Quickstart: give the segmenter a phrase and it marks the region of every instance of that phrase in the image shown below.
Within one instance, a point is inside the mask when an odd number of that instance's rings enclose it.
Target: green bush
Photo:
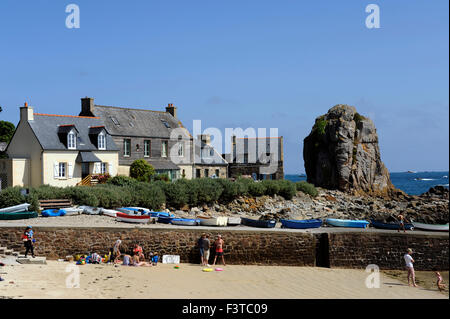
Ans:
[[[318,194],[318,192],[314,185],[305,181],[301,181],[296,183],[296,189],[299,191],[303,192],[303,193],[311,195],[312,197],[316,197]]]
[[[130,167],[130,177],[134,178],[139,181],[147,182],[151,180],[152,177],[155,173],[153,166],[143,159],[138,159],[133,162]]]
[[[222,192],[220,196],[219,201],[225,203],[229,202],[235,199],[238,195],[238,185],[234,182],[229,181],[231,180],[226,179],[218,178],[220,179],[215,179],[216,183],[220,184],[222,188]]]
[[[129,187],[127,191],[131,194],[131,203],[128,205],[121,205],[124,206],[136,206],[143,207],[151,209],[156,210],[160,209],[161,207],[166,201],[164,190],[156,185],[147,183],[143,183],[133,188]]]
[[[76,205],[84,205],[96,207],[98,206],[99,202],[95,195],[91,192],[91,188],[87,187],[79,187],[76,186],[72,187],[66,187],[63,192],[64,193],[64,197],[69,198],[71,199],[73,204]]]
[[[295,195],[297,193],[296,186],[294,183],[288,180],[280,180],[279,182],[280,188],[279,195],[283,197],[288,200],[292,199]]]
[[[107,180],[106,184],[109,184],[117,186],[134,186],[139,184],[139,182],[135,179],[130,177],[124,176],[116,176]]]
[[[203,178],[195,179],[189,181],[188,188],[188,192],[189,204],[191,207],[203,204],[210,204],[218,200],[222,192],[223,188],[220,183],[215,180],[217,179]]]
[[[252,181],[248,186],[248,192],[251,196],[255,196],[255,197],[264,195],[265,193],[265,188],[263,183],[261,182]]]
[[[27,198],[23,195],[21,193],[21,187],[15,186],[17,187],[10,187],[5,189],[0,192],[0,208],[3,208],[17,205],[25,203]]]
[[[164,183],[164,190],[166,201],[167,207],[173,207],[177,209],[181,208],[188,203],[189,198],[188,195],[188,184],[185,180],[181,179],[171,183]]]
[[[262,182],[265,188],[265,195],[272,196],[276,195],[274,194],[279,194],[280,190],[280,185],[279,181],[275,180],[264,180]]]
[[[237,186],[237,195],[240,196],[248,196],[249,194],[249,185],[254,182],[253,181],[252,179],[244,178],[237,178],[235,182]]]
[[[164,181],[168,182],[172,180],[170,179],[168,174],[166,173],[161,173],[159,174],[153,175],[152,180],[155,181]]]
[[[326,132],[327,120],[322,117],[318,117],[320,118],[317,118],[313,127],[313,131],[317,133],[319,136],[323,136],[325,133]]]

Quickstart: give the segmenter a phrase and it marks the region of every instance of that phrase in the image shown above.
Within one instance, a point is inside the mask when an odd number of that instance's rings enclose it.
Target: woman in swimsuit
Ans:
[[[436,268],[433,268],[434,273],[435,272],[437,279],[437,289],[438,287],[439,291],[443,291],[446,287],[446,285],[442,283],[443,279],[441,275]]]

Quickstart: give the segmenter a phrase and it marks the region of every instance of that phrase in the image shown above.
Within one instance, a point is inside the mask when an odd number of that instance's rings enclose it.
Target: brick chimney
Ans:
[[[25,102],[23,107],[20,107],[20,121],[33,121],[34,119],[34,112],[33,107],[30,106],[29,107],[27,102]]]
[[[171,114],[174,118],[177,118],[177,107],[173,106],[173,104],[169,103],[167,107],[166,108],[166,112]]]
[[[81,98],[81,111],[79,115],[80,116],[85,116],[94,117],[94,98],[84,97],[86,98]]]

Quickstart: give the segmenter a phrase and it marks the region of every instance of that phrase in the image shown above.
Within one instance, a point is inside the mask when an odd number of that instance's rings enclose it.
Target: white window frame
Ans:
[[[178,155],[179,157],[183,157],[184,155],[184,144],[183,142],[179,142],[178,149]]]
[[[130,157],[131,155],[131,139],[124,139],[123,146],[124,144],[124,151],[123,156],[126,157]],[[128,147],[126,147],[128,143],[126,142],[129,141],[129,149],[126,148]],[[128,155],[127,153],[128,150]]]
[[[150,157],[151,151],[151,140],[144,140],[144,157]]]
[[[106,150],[106,137],[104,133],[105,132],[100,132],[98,135],[98,149],[101,150]]]
[[[74,131],[70,131],[67,136],[67,145],[68,149],[76,149],[76,135]]]
[[[167,157],[168,147],[168,141],[162,141],[161,146],[161,157]]]
[[[66,179],[67,177],[67,163],[65,162],[59,162],[58,165],[58,178],[61,179]]]
[[[100,172],[98,173],[103,174],[107,174],[108,172],[108,163],[104,162],[103,162],[101,163],[100,164]]]

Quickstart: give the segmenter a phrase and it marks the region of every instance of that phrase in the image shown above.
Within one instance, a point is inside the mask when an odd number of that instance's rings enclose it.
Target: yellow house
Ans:
[[[118,165],[118,149],[116,145],[100,119],[96,117],[91,117],[34,113],[34,109],[26,104],[20,108],[20,121],[12,138],[7,147],[6,152],[9,158],[0,160],[0,169],[1,187],[14,186],[34,187],[44,184],[62,187],[75,185],[85,178],[93,175],[108,174],[112,176],[117,175]]]

